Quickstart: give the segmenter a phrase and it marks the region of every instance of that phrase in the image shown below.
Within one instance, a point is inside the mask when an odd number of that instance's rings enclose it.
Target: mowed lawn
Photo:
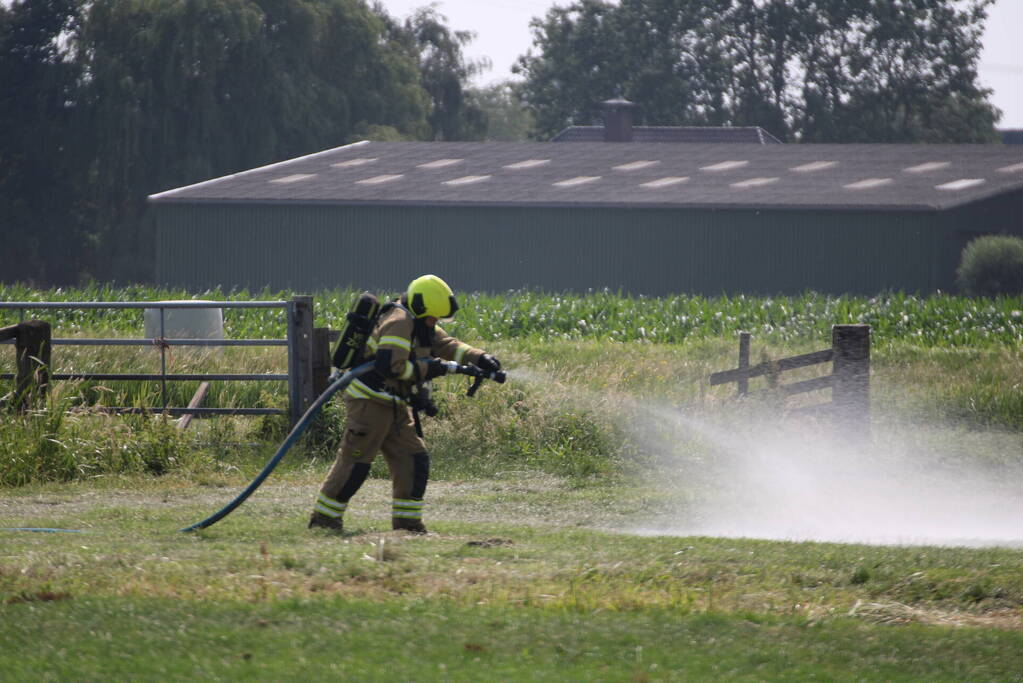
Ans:
[[[199,483],[178,476],[121,478],[0,490],[0,527],[45,527],[75,530],[80,533],[0,531],[0,680],[187,680],[288,680],[301,678],[357,680],[683,680],[695,679],[1019,680],[1023,670],[1023,549],[894,547],[696,537],[639,537],[621,531],[656,504],[661,493],[648,487],[591,485],[544,475],[433,483],[430,490],[429,536],[419,537],[388,531],[388,482],[374,478],[358,496],[343,536],[305,529],[306,514],[323,467],[296,465],[279,474],[233,515],[202,533],[182,534],[176,530],[215,511],[244,485],[248,472]]]

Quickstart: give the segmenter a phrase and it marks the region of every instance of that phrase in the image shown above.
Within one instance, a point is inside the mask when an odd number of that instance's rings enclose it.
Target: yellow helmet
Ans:
[[[428,274],[415,279],[408,285],[407,298],[409,308],[418,319],[429,316],[444,320],[452,318],[458,309],[458,305],[451,289],[442,279],[432,274]]]

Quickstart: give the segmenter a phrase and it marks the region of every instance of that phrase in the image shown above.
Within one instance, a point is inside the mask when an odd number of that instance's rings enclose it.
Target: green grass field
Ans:
[[[341,538],[303,528],[319,467],[291,466],[235,514],[204,532],[187,535],[174,531],[208,513],[244,482],[246,471],[211,487],[177,477],[26,487],[2,492],[0,523],[82,529],[83,534],[4,532],[0,563],[0,663],[6,679],[197,678],[276,680],[323,673],[361,680],[684,680],[689,679],[1014,680],[1023,668],[1021,550],[895,547],[683,537],[643,537],[613,532],[649,504],[649,492],[639,488],[582,487],[554,476],[441,482],[430,491],[430,534],[423,538],[387,531],[387,484],[374,479],[360,495]]]
[[[94,403],[145,402],[154,389],[138,383],[59,383],[48,407],[25,416],[0,417],[0,527],[69,528],[77,533],[0,532],[0,680],[135,679],[279,680],[324,675],[352,680],[1022,680],[1023,673],[1023,546],[1016,511],[1023,509],[1023,414],[1020,301],[890,295],[873,299],[624,298],[605,293],[574,297],[519,293],[510,297],[471,296],[453,333],[497,353],[511,372],[507,385],[486,384],[472,400],[456,378],[437,382],[441,416],[425,425],[434,461],[424,538],[389,531],[389,487],[380,461],[350,510],[342,537],[304,528],[311,502],[336,445],[343,410],[336,404],[251,500],[222,522],[194,535],[176,531],[218,510],[258,472],[287,430],[280,418],[222,418],[197,421],[184,433],[163,417],[108,417],[88,409]],[[832,441],[828,424],[802,418],[796,410],[825,396],[780,397],[763,378],[751,386],[760,394],[738,403],[732,387],[708,387],[708,374],[735,366],[736,330],[752,330],[754,362],[825,348],[833,322],[872,323],[872,433],[869,443]],[[130,300],[190,297],[182,291],[95,288],[66,292],[0,288],[1,300]],[[176,356],[177,371],[281,369],[283,350]],[[54,366],[128,372],[154,360],[145,354],[63,347],[54,349]],[[140,336],[141,321],[123,313],[64,315],[60,335]],[[284,406],[283,386],[216,386],[210,404]],[[279,320],[228,313],[229,336],[282,336]],[[697,533],[724,524],[757,531],[772,539],[831,529],[834,542],[767,540]],[[318,323],[337,327],[351,292],[318,294]],[[850,530],[906,536],[905,542],[877,546],[848,542]],[[287,298],[283,293],[210,293],[202,298]],[[785,381],[807,379],[825,368],[786,373]],[[11,368],[13,353],[0,350],[0,368]],[[938,546],[915,536],[950,539]],[[177,389],[185,401],[194,385]]]

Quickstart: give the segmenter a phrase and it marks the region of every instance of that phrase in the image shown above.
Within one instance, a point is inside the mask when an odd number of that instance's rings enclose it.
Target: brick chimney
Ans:
[[[604,124],[604,142],[631,142],[633,138],[632,128],[633,120],[633,111],[637,105],[627,100],[620,97],[601,102]]]

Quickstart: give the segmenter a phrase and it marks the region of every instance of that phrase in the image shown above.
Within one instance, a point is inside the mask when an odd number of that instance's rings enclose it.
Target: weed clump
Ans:
[[[858,566],[853,572],[850,578],[850,583],[853,585],[861,585],[866,583],[870,580],[871,576],[869,569],[863,566]]]

